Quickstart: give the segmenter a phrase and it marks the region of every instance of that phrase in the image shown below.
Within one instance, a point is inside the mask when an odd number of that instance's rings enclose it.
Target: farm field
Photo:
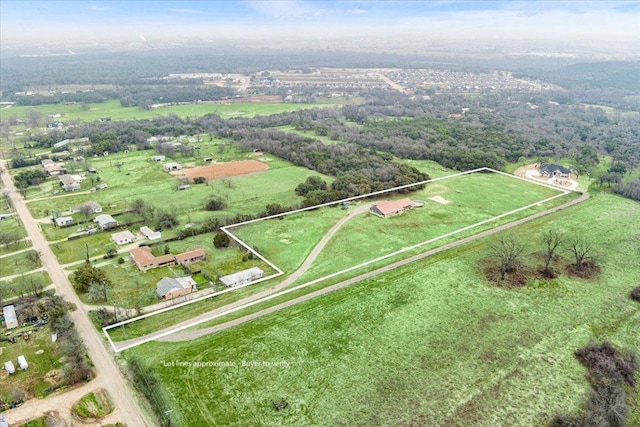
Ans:
[[[174,343],[148,343],[125,352],[126,357],[137,357],[153,369],[172,398],[175,416],[181,418],[183,426],[218,424],[243,426],[248,422],[269,425],[377,425],[526,426],[546,424],[556,412],[576,412],[589,391],[584,369],[573,359],[573,351],[593,341],[608,340],[620,348],[640,349],[640,306],[627,297],[640,275],[640,266],[630,254],[640,252],[634,233],[625,225],[640,222],[640,206],[634,202],[602,193],[583,203],[519,227],[514,233],[529,243],[529,257],[538,249],[541,230],[551,227],[590,238],[602,254],[602,274],[591,280],[571,279],[564,274],[552,281],[533,280],[523,288],[503,289],[485,281],[477,262],[488,255],[488,238],[421,261],[222,332],[193,341]],[[636,392],[630,403],[629,426],[640,423],[640,403]],[[289,406],[278,413],[271,404],[285,398]],[[564,253],[558,267],[568,262]]]
[[[64,105],[60,104],[32,106],[15,106],[0,109],[0,120],[7,120],[12,114],[19,118],[25,118],[28,112],[33,110],[41,112],[44,116],[43,120],[46,120],[48,114],[60,114],[61,117],[50,119],[65,122],[75,120],[89,122],[108,117],[112,120],[121,120],[146,119],[171,114],[175,114],[181,117],[196,116],[202,116],[208,114],[217,114],[223,118],[244,117],[253,117],[257,115],[267,115],[313,108],[334,106],[331,104],[296,104],[274,103],[211,103],[180,105],[173,105],[155,109],[145,110],[135,107],[122,107],[118,100],[110,100],[103,103],[88,104],[89,109],[84,112],[81,105]]]

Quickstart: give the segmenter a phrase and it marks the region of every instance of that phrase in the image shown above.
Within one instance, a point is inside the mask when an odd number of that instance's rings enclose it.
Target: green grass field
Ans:
[[[0,263],[2,265],[0,277],[5,277],[27,273],[32,270],[41,267],[40,259],[30,258],[31,254],[35,254],[35,250],[29,250],[27,251],[18,253],[1,258]]]
[[[427,205],[394,217],[384,219],[367,213],[358,215],[345,224],[330,241],[311,268],[297,283],[303,283],[431,239],[527,205],[532,204],[561,193],[556,190],[498,174],[477,173],[449,178],[428,184],[425,189],[411,193],[410,198],[426,201]],[[334,208],[324,208],[327,214],[310,213],[306,212],[287,216],[282,219],[266,220],[231,230],[249,244],[265,249],[263,255],[287,272],[293,272],[336,220],[345,212]],[[541,206],[537,206],[496,223],[490,223],[469,233],[473,234],[501,223],[511,221],[568,200],[567,195]],[[445,205],[434,202],[427,198],[439,195],[452,202]],[[309,227],[304,217],[309,215],[316,219],[317,226]],[[367,200],[356,204],[369,203],[373,201]],[[435,248],[443,242],[437,242]]]
[[[331,139],[329,136],[318,135],[315,130],[307,131],[296,130],[294,126],[286,125],[288,126],[280,126],[275,128],[284,132],[293,133],[305,137],[315,139],[321,142],[326,145],[334,145],[344,143],[344,141]]]
[[[137,107],[122,107],[118,100],[111,100],[103,103],[88,104],[89,109],[84,112],[81,105],[64,105],[60,104],[33,106],[16,106],[0,109],[0,120],[7,120],[12,114],[19,118],[25,118],[28,112],[33,110],[41,112],[44,120],[66,122],[76,120],[89,122],[108,117],[114,120],[148,119],[169,114],[175,114],[181,117],[198,116],[209,114],[217,114],[223,118],[244,117],[253,117],[257,115],[267,115],[320,107],[329,107],[334,104],[309,104],[261,103],[234,103],[174,105],[150,110],[144,110]],[[47,119],[48,114],[61,114],[58,118]]]
[[[360,426],[377,425],[520,426],[545,425],[555,412],[576,411],[588,391],[584,370],[573,358],[572,351],[593,341],[606,339],[623,348],[640,350],[640,305],[626,297],[640,275],[640,249],[635,234],[626,225],[640,222],[639,204],[603,193],[577,206],[517,228],[517,235],[536,244],[541,230],[552,227],[583,235],[598,243],[603,271],[598,278],[587,281],[562,277],[546,283],[535,281],[523,288],[501,289],[485,281],[476,262],[487,255],[487,239],[450,251],[220,333],[185,343],[149,343],[126,352],[141,357],[157,372],[187,426],[213,425]],[[637,393],[630,403],[629,425],[640,423],[640,409]],[[288,407],[278,413],[270,402],[286,399]],[[195,366],[196,361],[211,366]]]
[[[46,271],[40,271],[33,273],[28,273],[14,278],[10,280],[0,281],[0,291],[2,294],[4,301],[10,298],[30,294],[33,289],[33,285],[40,286],[44,288],[52,284],[50,277]],[[4,262],[7,258],[3,258],[0,262]]]

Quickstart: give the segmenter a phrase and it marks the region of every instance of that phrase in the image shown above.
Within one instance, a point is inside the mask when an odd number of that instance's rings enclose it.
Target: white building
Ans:
[[[135,241],[135,235],[129,231],[127,230],[121,232],[115,233],[111,235],[111,240],[117,245],[122,245],[132,243]]]
[[[12,329],[18,327],[19,325],[16,314],[14,305],[9,305],[4,307],[3,308],[3,316],[5,320],[5,324],[7,329]]]
[[[140,228],[140,232],[144,235],[146,239],[151,240],[156,240],[161,238],[161,232],[159,231],[155,231],[153,230],[147,226],[144,226]]]
[[[225,276],[221,277],[220,280],[225,286],[230,287],[236,287],[244,285],[263,277],[264,273],[260,268],[256,267],[252,267],[252,268],[235,273]]]
[[[61,227],[65,227],[73,224],[74,220],[71,216],[64,216],[62,217],[57,217],[54,219],[56,226]]]

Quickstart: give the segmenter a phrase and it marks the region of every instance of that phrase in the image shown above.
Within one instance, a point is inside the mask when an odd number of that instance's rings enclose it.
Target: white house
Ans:
[[[106,214],[102,214],[97,216],[96,217],[93,221],[99,225],[102,230],[105,230],[117,227],[118,226],[118,222],[110,215]]]
[[[165,161],[165,156],[163,155],[155,155],[151,157],[151,160],[155,162]]]
[[[64,174],[65,175],[59,175],[59,179],[62,185],[63,190],[66,191],[73,191],[78,190],[81,188],[80,183],[75,180],[72,176]]]
[[[72,217],[70,216],[65,216],[61,217],[58,217],[54,219],[56,226],[60,227],[64,227],[72,225],[74,221]]]
[[[221,277],[220,280],[225,286],[230,287],[236,287],[244,285],[263,277],[264,273],[260,268],[256,267],[252,267],[252,268],[235,273],[225,276]]]
[[[112,234],[111,236],[111,240],[117,245],[122,245],[132,243],[135,241],[135,235],[126,229],[125,231],[117,233]]]
[[[7,329],[12,329],[18,327],[19,325],[17,318],[14,305],[3,306],[3,316],[5,320],[5,324]]]
[[[156,240],[161,238],[161,232],[152,230],[152,229],[147,226],[144,226],[140,228],[140,232],[144,235],[146,239],[151,240]]]
[[[163,166],[164,170],[168,172],[176,170],[181,170],[182,168],[182,166],[178,163],[172,162],[168,162],[170,163],[164,163]]]

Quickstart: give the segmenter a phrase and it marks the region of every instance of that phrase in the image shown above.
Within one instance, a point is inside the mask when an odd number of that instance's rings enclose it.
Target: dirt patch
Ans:
[[[203,177],[208,180],[212,180],[263,171],[267,170],[270,168],[263,163],[256,160],[246,160],[241,161],[215,164],[185,169],[178,171],[171,172],[171,174],[179,178],[186,178],[190,181],[198,177]]]
[[[442,204],[449,204],[451,201],[442,197],[443,196],[438,195],[437,196],[429,197],[429,200],[431,200],[437,203]]]

